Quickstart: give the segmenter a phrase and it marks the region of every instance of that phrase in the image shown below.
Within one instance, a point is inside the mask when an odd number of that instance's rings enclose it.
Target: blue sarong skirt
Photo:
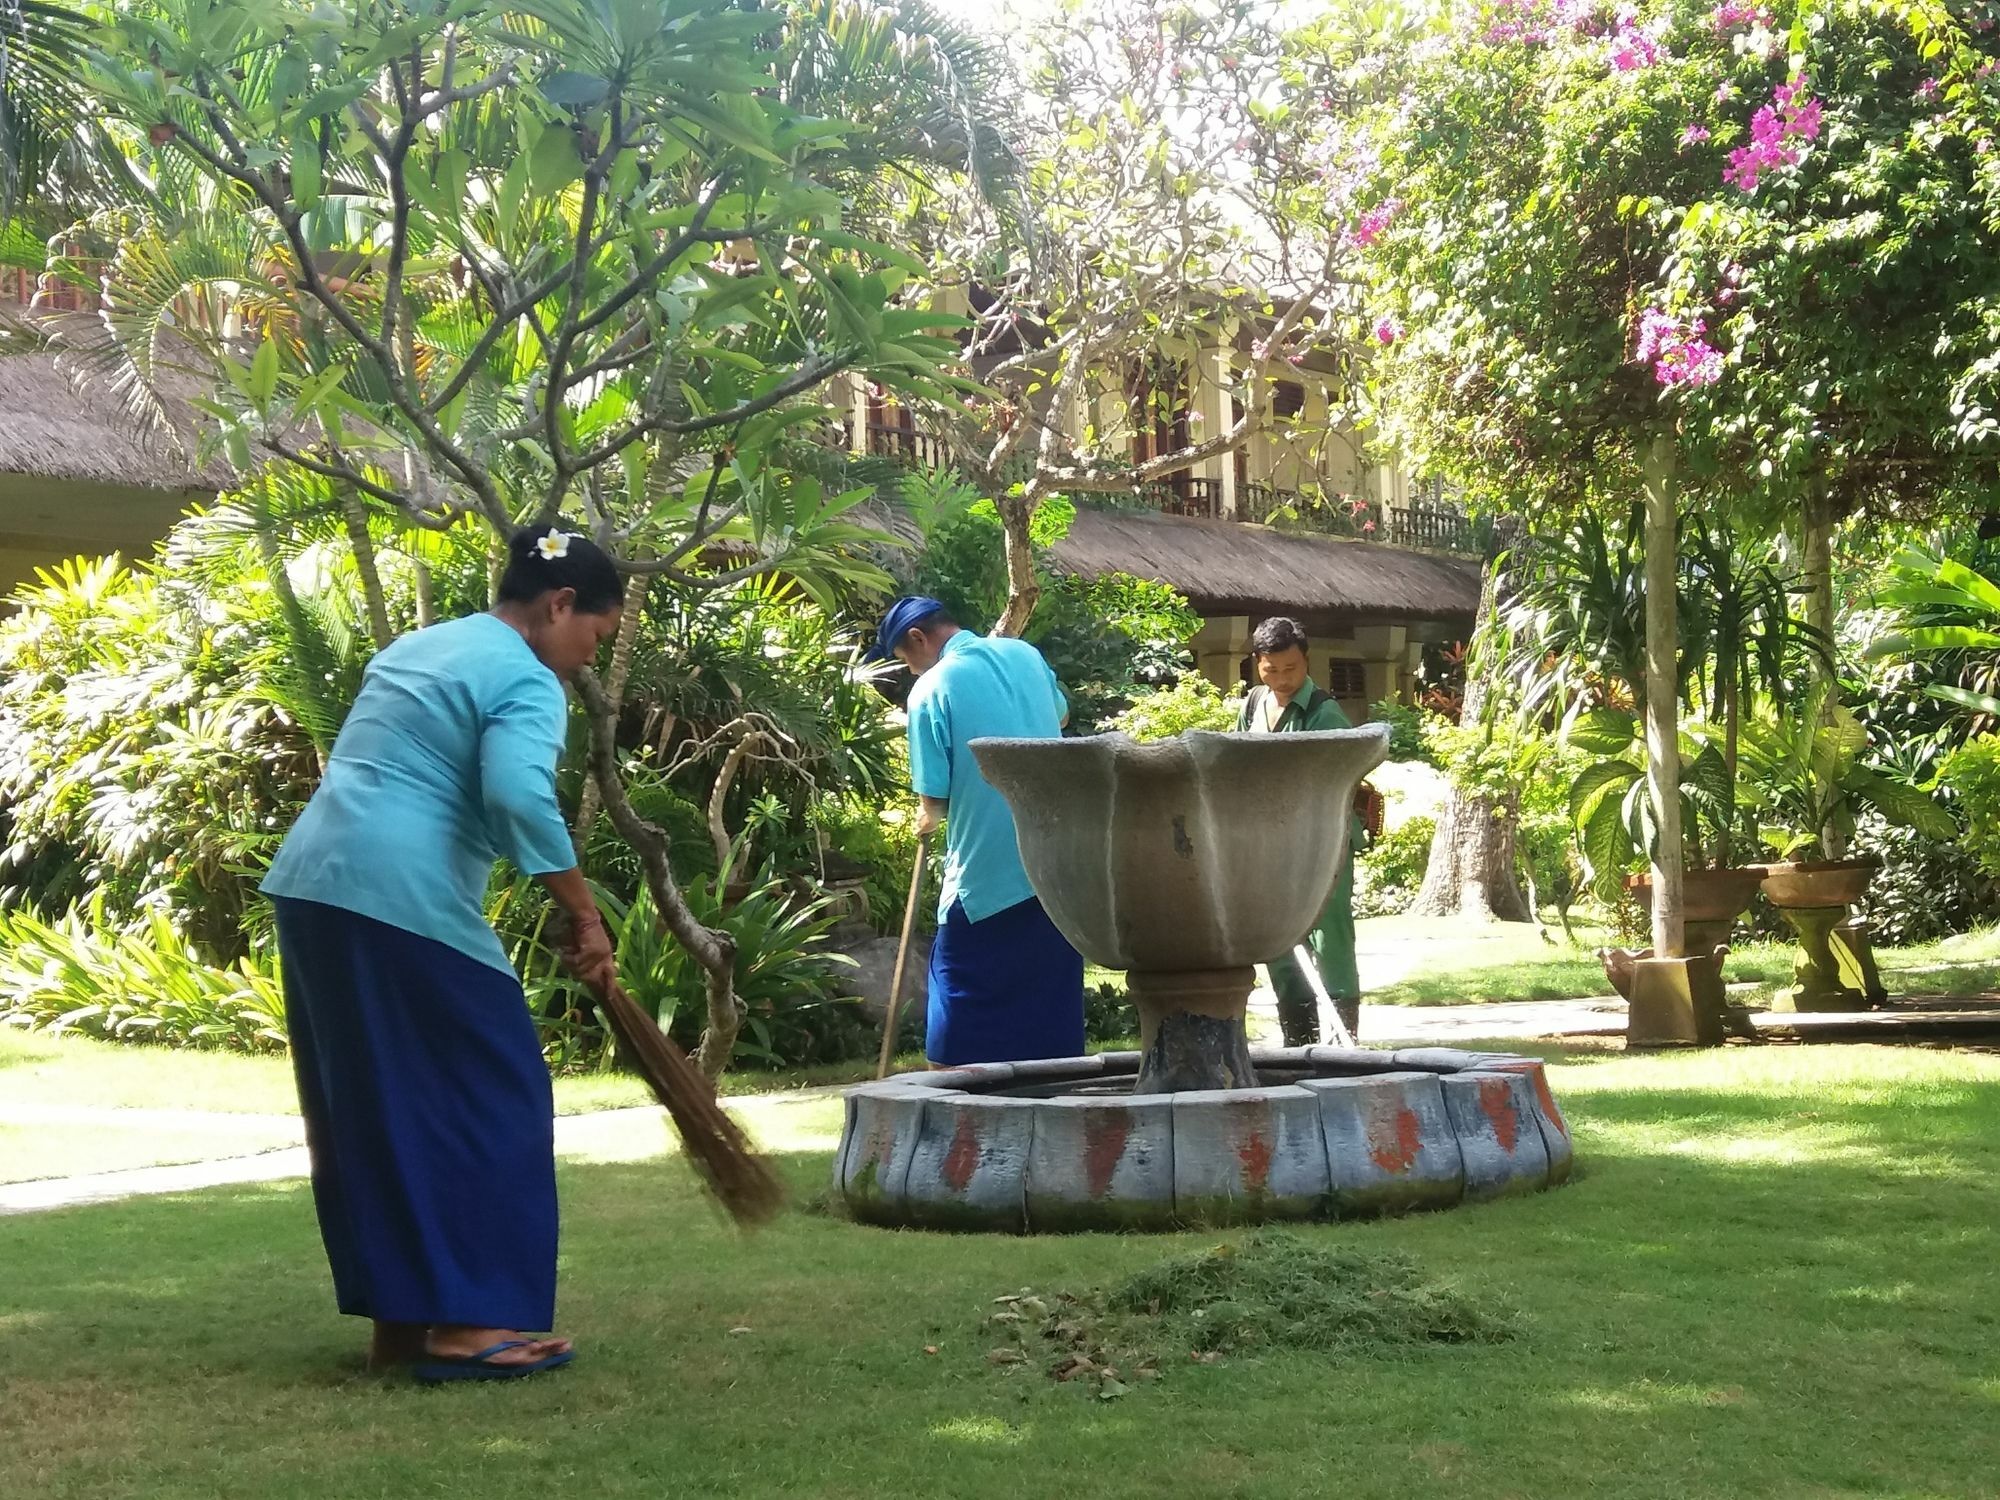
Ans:
[[[340,908],[277,896],[276,905],[290,1039],[311,1161],[315,1202],[340,1312],[387,1321],[543,1331],[553,1326],[558,1224],[554,1174],[552,1086],[518,979],[437,941]]]
[[[943,1065],[1071,1057],[1084,1053],[1083,960],[1049,918],[1038,899],[1033,898],[972,923],[955,901],[936,935],[930,962],[926,1054],[931,1062]]]

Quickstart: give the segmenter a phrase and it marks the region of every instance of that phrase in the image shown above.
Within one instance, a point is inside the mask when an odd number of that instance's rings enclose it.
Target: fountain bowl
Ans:
[[[1191,731],[1171,740],[1140,744],[1121,733],[1057,740],[979,739],[970,746],[984,777],[1009,803],[1026,872],[1053,923],[1088,960],[1107,968],[1153,972],[1202,972],[1245,968],[1291,950],[1313,926],[1331,893],[1348,846],[1352,798],[1363,776],[1387,755],[1389,728],[1372,725],[1350,730],[1264,735]]]

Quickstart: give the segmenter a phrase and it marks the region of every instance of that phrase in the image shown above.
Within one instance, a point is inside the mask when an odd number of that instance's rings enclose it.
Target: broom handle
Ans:
[[[886,1078],[891,1060],[909,951],[928,853],[929,837],[925,835],[919,838],[888,1003],[885,1011],[884,1026],[878,1061],[877,1080]]]

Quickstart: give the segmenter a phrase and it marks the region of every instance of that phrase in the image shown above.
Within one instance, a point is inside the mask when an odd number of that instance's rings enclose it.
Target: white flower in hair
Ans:
[[[548,533],[537,539],[535,545],[540,556],[545,560],[557,560],[567,556],[571,534],[552,528]]]

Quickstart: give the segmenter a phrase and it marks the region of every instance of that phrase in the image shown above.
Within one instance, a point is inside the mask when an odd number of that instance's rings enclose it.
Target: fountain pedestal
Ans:
[[[1256,1085],[1245,1025],[1248,999],[1254,986],[1255,968],[1237,967],[1210,971],[1154,972],[1134,969],[1128,973],[1128,993],[1140,1018],[1141,1062],[1133,1089],[1140,1094],[1247,1088]]]

